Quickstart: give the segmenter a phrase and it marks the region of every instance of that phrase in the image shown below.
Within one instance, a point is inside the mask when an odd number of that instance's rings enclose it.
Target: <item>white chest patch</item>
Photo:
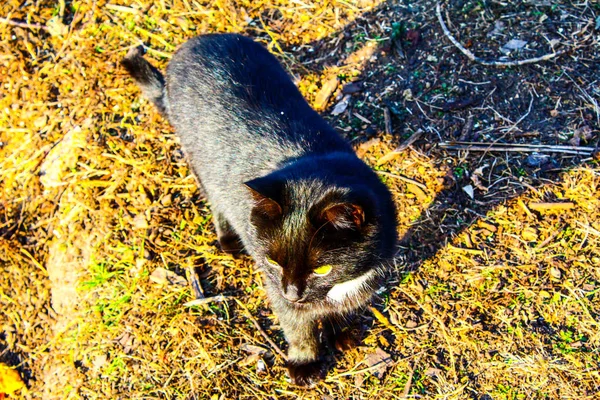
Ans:
[[[359,292],[365,285],[368,280],[371,279],[375,272],[376,271],[372,270],[363,275],[349,281],[334,285],[328,292],[327,297],[331,300],[339,302],[343,302],[345,298],[351,297]]]

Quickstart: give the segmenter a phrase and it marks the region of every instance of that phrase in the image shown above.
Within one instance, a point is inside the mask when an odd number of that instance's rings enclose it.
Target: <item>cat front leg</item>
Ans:
[[[233,229],[230,224],[221,213],[215,212],[214,215],[214,223],[221,248],[223,251],[236,257],[244,253],[244,247],[240,238],[236,232]]]
[[[352,314],[348,315],[331,315],[325,318],[323,322],[324,337],[329,347],[343,353],[357,346],[358,342],[352,331],[351,326],[352,320],[356,317]]]
[[[323,378],[323,365],[319,358],[318,321],[308,314],[288,309],[284,306],[279,308],[277,315],[289,346],[288,351],[288,360],[287,365],[290,377],[293,383],[299,386],[311,386]]]

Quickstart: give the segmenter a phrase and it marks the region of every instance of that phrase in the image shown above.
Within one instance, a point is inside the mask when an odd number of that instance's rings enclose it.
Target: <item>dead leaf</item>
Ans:
[[[0,362],[0,398],[3,398],[5,394],[11,395],[16,392],[26,387],[25,386],[18,372],[14,369]]]
[[[472,185],[467,185],[462,188],[462,190],[466,193],[467,193],[470,198],[473,199],[474,199],[474,190]]]
[[[503,46],[502,45],[501,51],[505,53],[509,53],[513,50],[518,50],[523,48],[529,42],[522,40],[516,39],[512,39]]]
[[[592,137],[592,129],[588,126],[584,126],[579,128],[574,131],[573,136],[569,141],[569,143],[573,146],[579,146],[582,139],[585,141],[589,141]]]
[[[337,103],[331,113],[332,115],[336,116],[343,113],[347,108],[349,104],[351,96],[349,95],[345,95],[342,99],[342,100]]]
[[[426,376],[432,377],[437,376],[443,376],[443,371],[439,369],[431,367],[429,367],[424,372]]]
[[[488,37],[491,37],[501,35],[503,31],[505,28],[505,24],[503,21],[499,20],[497,20],[494,25],[494,29],[487,34]]]
[[[411,184],[407,184],[407,190],[411,193],[415,195],[419,202],[423,203],[427,200],[427,196],[425,192],[422,189],[415,185]]]
[[[161,267],[159,267],[154,270],[150,276],[151,281],[160,285],[187,286],[187,280],[184,278],[178,275],[174,272]]]
[[[375,352],[366,357],[366,359],[362,362],[368,367],[376,367],[369,372],[377,378],[381,379],[387,370],[393,363],[393,361],[390,355],[380,348],[378,347]]]
[[[373,138],[361,144],[356,151],[357,157],[361,158],[374,146],[380,142],[380,138]]]
[[[260,360],[261,360],[261,356],[258,354],[250,354],[240,361],[239,362],[239,366],[243,367],[255,364],[256,363]]]
[[[332,94],[336,89],[338,85],[338,81],[337,76],[334,76],[325,83],[317,94],[314,103],[314,107],[318,110],[323,110],[326,106],[329,99]]]
[[[241,346],[241,350],[242,350],[250,354],[256,354],[260,356],[264,356],[262,355],[268,356],[271,354],[269,350],[262,347],[249,344],[246,343]]]
[[[45,190],[65,185],[64,179],[70,170],[76,166],[81,152],[86,146],[86,134],[80,126],[76,126],[64,135],[60,142],[50,150],[41,165],[40,170],[40,180]],[[87,128],[88,124],[86,121],[83,128]]]

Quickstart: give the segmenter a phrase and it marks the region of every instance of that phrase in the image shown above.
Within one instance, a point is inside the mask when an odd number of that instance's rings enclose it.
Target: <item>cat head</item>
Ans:
[[[385,264],[393,254],[396,240],[395,213],[389,192],[379,180],[374,183],[356,183],[346,182],[342,185],[313,177],[306,179],[284,179],[275,175],[256,179],[245,183],[254,201],[251,218],[259,244],[255,255],[257,264],[263,269],[273,288],[292,306],[310,308],[317,304],[324,308],[355,308],[370,298],[377,285]]]

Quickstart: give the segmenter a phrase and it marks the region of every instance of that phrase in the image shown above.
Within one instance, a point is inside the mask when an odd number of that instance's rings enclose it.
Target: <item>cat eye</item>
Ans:
[[[332,265],[326,264],[328,265],[323,265],[313,270],[313,273],[318,276],[325,276],[329,274],[333,268]]]
[[[266,261],[272,266],[279,268],[281,268],[281,267],[277,262],[270,258],[271,257],[266,256]]]

